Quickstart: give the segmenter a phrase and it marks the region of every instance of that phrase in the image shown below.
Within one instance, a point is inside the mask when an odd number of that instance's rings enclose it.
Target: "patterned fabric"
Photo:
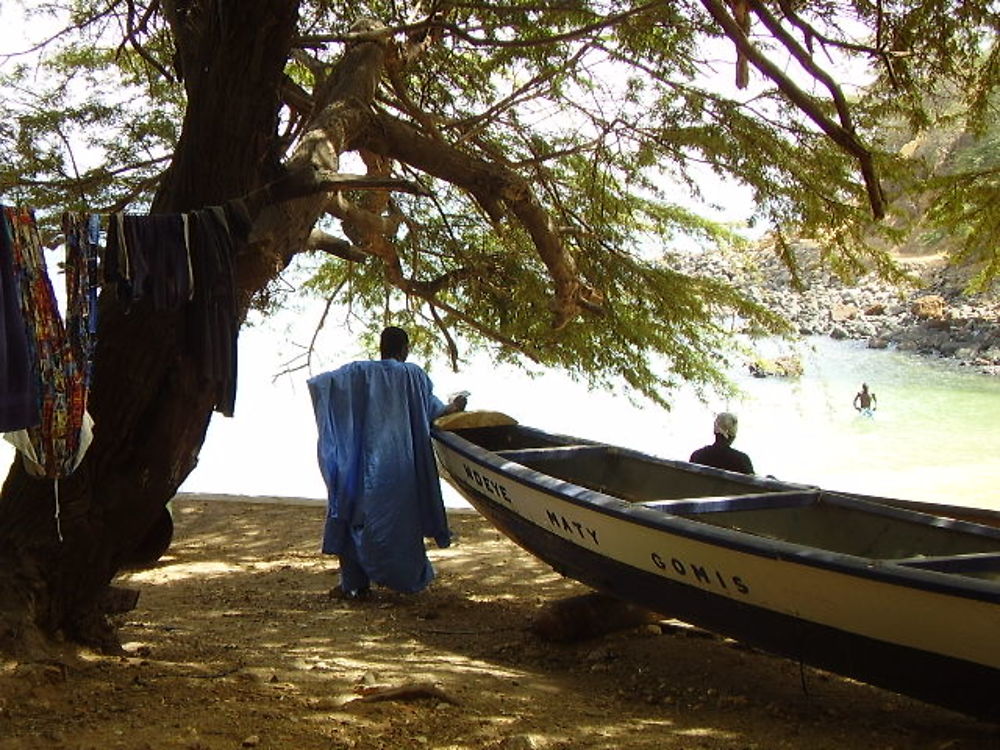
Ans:
[[[97,328],[97,298],[99,285],[98,264],[100,233],[100,220],[96,214],[67,213],[63,215],[62,223],[66,245],[66,260],[65,267],[67,290],[67,304],[66,327],[70,345],[77,363],[82,363],[85,385],[90,385]]]
[[[53,288],[47,272],[45,260],[33,212],[29,209],[4,207],[5,218],[11,225],[14,275],[18,282],[22,314],[28,334],[31,361],[39,388],[38,401],[39,425],[27,428],[25,441],[13,441],[31,461],[35,474],[54,479],[65,477],[75,469],[81,456],[81,436],[84,426],[87,401],[86,360],[77,357],[59,312]],[[71,308],[77,307],[79,288],[70,284],[74,297],[69,303]],[[89,344],[76,347],[82,350]]]

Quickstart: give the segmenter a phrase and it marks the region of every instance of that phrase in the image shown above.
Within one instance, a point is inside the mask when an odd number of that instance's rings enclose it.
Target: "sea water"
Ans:
[[[497,366],[484,355],[454,374],[442,363],[432,363],[431,375],[440,396],[468,389],[469,408],[503,411],[529,426],[621,445],[661,457],[686,460],[694,449],[712,441],[713,414],[724,409],[735,412],[741,421],[734,446],[749,454],[757,472],[786,480],[875,495],[1000,509],[1000,380],[945,361],[822,338],[809,338],[793,346],[764,341],[764,353],[798,355],[805,370],[800,378],[754,378],[743,365],[729,373],[742,395],[728,400],[716,397],[703,401],[688,387],[670,395],[670,411],[645,403],[634,404],[620,392],[592,391],[560,372],[544,371],[533,377],[512,366]],[[325,499],[325,489],[316,464],[316,431],[305,381],[311,371],[301,370],[275,378],[285,361],[272,329],[265,326],[244,330],[240,343],[240,379],[234,418],[214,417],[196,467],[180,491]],[[873,417],[862,417],[851,404],[863,381],[869,384],[879,403]],[[343,351],[313,369],[331,367],[362,355]],[[0,441],[0,471],[5,471],[14,454],[10,446]],[[453,507],[468,507],[456,492],[445,486],[446,503]]]
[[[834,489],[898,498],[1000,509],[1000,380],[950,362],[895,351],[867,349],[863,344],[814,337],[793,345],[764,342],[763,348],[800,357],[804,373],[798,378],[756,378],[743,366],[729,373],[741,392],[737,398],[700,400],[692,389],[683,389],[671,395],[671,410],[635,405],[620,395],[590,391],[559,373],[531,379],[518,373],[473,369],[469,371],[470,408],[489,408],[507,412],[523,423],[557,432],[609,442],[667,458],[687,460],[693,450],[713,440],[712,424],[717,411],[732,411],[739,417],[739,432],[733,446],[749,454],[758,473]],[[853,400],[864,381],[878,399],[873,416],[865,416],[854,409]]]
[[[747,433],[748,438],[759,439],[758,454],[762,469],[785,478],[816,483],[831,488],[928,501],[1000,508],[1000,490],[995,482],[1000,475],[1000,380],[948,361],[892,351],[867,349],[862,345],[814,338],[803,349],[804,376],[790,385],[770,380],[747,386],[749,397],[744,407],[758,434]],[[871,418],[857,413],[850,404],[864,381],[877,397],[877,408]]]

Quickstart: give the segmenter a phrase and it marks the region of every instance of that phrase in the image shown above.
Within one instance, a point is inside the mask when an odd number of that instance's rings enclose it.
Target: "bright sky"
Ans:
[[[3,0],[0,4],[0,54],[23,51],[30,46],[30,42],[26,40],[26,36],[30,39],[34,39],[39,33],[44,33],[44,29],[26,26],[22,19],[22,9],[20,3],[13,0]]]

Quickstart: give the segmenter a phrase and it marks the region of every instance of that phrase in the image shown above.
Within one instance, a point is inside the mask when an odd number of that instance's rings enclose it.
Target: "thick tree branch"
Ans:
[[[387,76],[393,92],[399,100],[397,106],[401,106],[402,110],[416,121],[431,135],[440,140],[444,140],[433,118],[414,102],[410,96],[408,89],[399,70],[394,66],[389,66]]]
[[[250,238],[250,251],[259,255],[262,267],[284,267],[295,254],[309,249],[309,237],[316,223],[328,210],[334,193],[344,190],[404,190],[421,195],[425,190],[416,183],[380,176],[376,178],[341,175],[339,166],[341,153],[357,148],[356,138],[368,122],[370,104],[385,67],[387,49],[386,38],[381,28],[370,28],[366,33],[366,40],[350,45],[328,74],[318,81],[312,93],[312,110],[296,149],[287,162],[285,176],[248,197],[259,211]],[[356,252],[367,252],[354,243]]]
[[[287,106],[302,116],[307,117],[311,114],[314,106],[314,99],[312,95],[293,80],[286,75],[284,78],[280,89],[282,100]]]
[[[564,326],[584,309],[594,311],[600,310],[601,295],[580,280],[572,257],[563,245],[526,181],[510,169],[496,164],[486,164],[452,147],[423,135],[410,126],[385,115],[373,117],[364,104],[372,99],[378,74],[385,65],[385,44],[379,42],[359,44],[349,50],[318,98],[331,104],[318,113],[292,161],[299,169],[308,168],[321,172],[334,166],[339,156],[350,144],[390,158],[396,158],[465,189],[473,195],[489,216],[498,222],[510,214],[516,217],[529,233],[555,287],[554,322],[557,327]],[[361,212],[341,197],[334,203],[334,210],[366,238],[366,249],[383,259],[389,281],[403,289],[408,285],[394,250],[387,242],[386,227],[374,211]]]
[[[407,276],[393,240],[406,217],[391,200],[387,194],[368,193],[363,195],[360,202],[351,202],[340,192],[332,196],[327,209],[331,215],[341,219],[344,231],[350,237],[355,252],[365,258],[375,255],[382,263],[386,282],[407,294],[424,299],[434,305],[438,294],[472,275],[471,270],[466,268],[453,269],[429,281],[415,278],[419,272],[419,255],[411,261],[411,275]],[[369,178],[376,180],[388,174],[393,161],[374,153],[364,150],[360,153],[368,169]],[[457,349],[453,349],[453,358],[457,356]]]
[[[413,35],[425,32],[446,31],[455,37],[475,46],[499,48],[523,48],[554,44],[576,40],[587,37],[595,32],[614,27],[629,19],[670,4],[664,0],[654,1],[619,13],[602,17],[598,20],[563,33],[536,38],[501,39],[475,36],[459,26],[445,21],[443,17],[437,15],[416,23],[386,27],[386,31],[392,35],[400,34]],[[300,36],[295,43],[301,47],[314,47],[332,43],[348,43],[370,38],[363,32],[350,32],[345,34]]]
[[[553,304],[554,324],[557,328],[563,327],[583,310],[600,312],[602,295],[581,280],[572,256],[562,242],[543,206],[537,200],[528,182],[514,171],[499,163],[485,163],[466,153],[423,135],[409,125],[383,113],[375,115],[370,127],[366,129],[365,148],[395,158],[468,191],[492,219],[498,222],[511,215],[515,217],[531,237],[540,258],[547,268],[555,288]]]
[[[317,229],[312,229],[305,248],[311,251],[320,251],[351,262],[362,262],[368,259],[368,254],[359,249],[349,241],[339,238]]]
[[[427,189],[418,183],[403,179],[387,177],[324,172],[307,168],[299,170],[260,189],[264,195],[264,199],[270,202],[281,202],[315,194],[334,191],[357,190],[392,191],[404,192],[416,195],[427,195]]]

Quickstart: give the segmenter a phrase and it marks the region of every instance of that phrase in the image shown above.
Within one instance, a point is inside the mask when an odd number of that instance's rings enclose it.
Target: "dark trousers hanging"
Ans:
[[[30,346],[20,305],[18,284],[14,274],[13,257],[13,231],[7,207],[0,206],[0,432],[10,432],[37,425],[39,421],[38,396]]]

